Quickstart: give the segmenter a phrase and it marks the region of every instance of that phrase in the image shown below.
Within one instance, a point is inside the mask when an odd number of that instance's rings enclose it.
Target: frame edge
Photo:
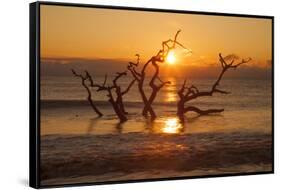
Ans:
[[[236,13],[207,12],[205,11],[194,11],[178,9],[173,10],[169,9],[163,9],[143,7],[132,7],[108,5],[77,3],[56,2],[44,1],[39,1],[30,3],[30,33],[29,31],[30,39],[30,127],[30,139],[30,156],[29,160],[30,164],[30,177],[29,186],[35,188],[50,188],[73,187],[82,186],[105,185],[130,183],[151,182],[176,180],[197,179],[220,177],[230,177],[254,175],[275,174],[274,160],[275,162],[274,155],[275,151],[274,150],[274,102],[274,17],[273,15],[256,15]],[[36,76],[40,73],[40,27],[40,5],[49,5],[60,6],[92,8],[110,9],[140,11],[175,13],[179,13],[201,15],[217,16],[240,17],[263,19],[271,19],[272,23],[272,96],[272,148],[272,170],[265,172],[255,172],[231,174],[211,175],[202,176],[184,177],[159,178],[153,179],[149,179],[129,180],[96,182],[53,185],[40,185],[40,116],[36,115],[40,112],[40,96],[37,91],[40,89],[40,77]],[[39,79],[39,85],[35,82]]]
[[[35,188],[40,188],[39,171],[39,156],[38,135],[41,135],[38,133],[37,110],[38,112],[37,95],[37,91],[38,89],[36,83],[37,78],[38,62],[38,30],[39,24],[38,26],[39,17],[38,12],[39,4],[38,2],[34,2],[29,4],[29,73],[29,130],[29,186]]]

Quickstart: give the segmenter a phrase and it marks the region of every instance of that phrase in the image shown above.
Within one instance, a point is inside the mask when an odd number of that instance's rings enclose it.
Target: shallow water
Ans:
[[[155,101],[153,107],[158,116],[154,121],[145,118],[140,114],[143,106],[137,90],[133,89],[125,98],[125,108],[129,113],[127,122],[120,123],[103,94],[95,94],[94,99],[104,115],[98,118],[85,99],[86,93],[77,80],[71,78],[46,78],[41,81],[42,88],[41,95],[41,165],[42,181],[43,185],[89,182],[172,177],[181,176],[194,176],[257,172],[272,172],[272,133],[271,82],[266,80],[224,80],[221,88],[233,92],[227,95],[218,95],[197,99],[189,104],[205,109],[212,108],[225,108],[223,113],[199,117],[195,114],[186,114],[185,122],[180,122],[176,115],[176,103],[177,99],[176,92],[180,84],[181,79],[173,79],[172,85],[163,89]],[[200,89],[208,89],[214,80],[194,80]],[[123,85],[126,86],[126,80]]]
[[[41,89],[41,129],[42,135],[47,134],[83,134],[87,133],[96,134],[121,133],[136,132],[174,132],[176,131],[180,133],[241,131],[257,131],[271,133],[271,117],[272,113],[271,106],[272,102],[271,95],[271,80],[234,80],[226,79],[221,82],[220,88],[231,92],[231,94],[225,95],[217,94],[211,97],[207,97],[199,98],[189,103],[202,109],[215,108],[224,108],[225,112],[212,116],[197,117],[195,114],[188,114],[184,124],[180,123],[176,116],[176,111],[177,91],[180,87],[182,79],[178,78],[166,78],[173,83],[165,87],[160,91],[153,105],[154,110],[158,116],[157,120],[153,122],[143,118],[140,114],[143,106],[138,91],[135,85],[132,89],[124,98],[126,110],[130,113],[128,122],[120,124],[106,98],[104,94],[93,91],[93,98],[97,105],[105,116],[98,119],[86,100],[86,91],[81,87],[79,79],[72,77],[43,77],[41,81],[42,88]],[[199,80],[189,80],[189,82],[197,85],[200,90],[208,90],[213,82],[213,79],[203,79]],[[121,86],[127,86],[128,80],[121,81]],[[146,93],[149,94],[149,88],[146,84]],[[94,79],[102,81],[102,77]]]
[[[123,123],[119,123],[119,121],[115,115],[111,115],[111,109],[107,110],[108,114],[100,118],[95,116],[95,115],[89,106],[81,106],[77,107],[49,109],[41,109],[41,135],[52,134],[94,134],[98,135],[103,134],[113,134],[134,132],[155,133],[199,133],[206,132],[210,133],[215,132],[245,132],[249,131],[254,132],[258,132],[271,133],[271,112],[265,111],[246,110],[236,111],[226,111],[220,114],[199,117],[195,114],[187,116],[184,123],[181,123],[179,119],[175,116],[175,112],[171,111],[166,111],[159,116],[155,121],[151,121],[142,117],[135,108],[132,108],[132,114],[135,110],[135,113],[128,116],[129,120]]]

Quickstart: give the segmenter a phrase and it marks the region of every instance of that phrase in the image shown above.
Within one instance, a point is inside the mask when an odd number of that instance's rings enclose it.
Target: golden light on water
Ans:
[[[178,118],[168,118],[167,121],[166,119],[163,127],[162,130],[163,133],[168,133],[172,134],[179,133],[182,127],[181,123],[180,123]]]
[[[164,95],[165,96],[164,99],[165,97],[164,101],[171,102],[175,102],[177,99],[177,93],[175,93],[177,89],[176,86],[176,79],[172,77],[170,77],[166,79],[168,80],[166,81],[170,81],[172,83],[169,85],[165,86],[165,89],[166,91]]]
[[[166,93],[166,101],[169,102],[175,102],[176,100],[176,95],[170,92]]]
[[[166,62],[169,64],[175,64],[176,60],[175,52],[173,51],[169,51],[169,52],[166,58]]]

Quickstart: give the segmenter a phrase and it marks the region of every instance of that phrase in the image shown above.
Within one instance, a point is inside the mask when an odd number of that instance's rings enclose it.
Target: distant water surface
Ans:
[[[54,134],[58,133],[67,134],[83,134],[90,131],[93,134],[122,133],[133,132],[162,132],[171,133],[180,132],[184,133],[203,132],[212,132],[243,131],[247,130],[262,132],[271,133],[271,95],[271,80],[239,80],[223,79],[219,87],[232,93],[227,95],[216,94],[211,97],[205,97],[196,99],[188,104],[204,109],[213,108],[223,108],[226,110],[221,114],[210,116],[198,117],[194,114],[188,114],[186,122],[183,124],[179,122],[176,116],[176,103],[178,100],[177,91],[180,87],[184,79],[180,78],[166,78],[165,80],[171,81],[171,85],[165,86],[159,93],[153,105],[158,117],[158,119],[152,123],[143,118],[140,113],[143,105],[136,85],[134,85],[130,92],[124,96],[126,108],[129,113],[129,121],[121,125],[115,115],[108,101],[105,93],[96,92],[93,88],[93,99],[101,110],[106,115],[98,119],[86,100],[87,95],[86,90],[82,87],[80,78],[70,77],[41,77],[41,109],[42,134]],[[196,80],[188,80],[188,83],[196,85],[201,90],[209,90],[215,79],[198,79]],[[129,77],[119,81],[122,88],[126,88],[131,79]],[[98,83],[102,83],[104,79],[103,77],[94,78]],[[150,94],[150,90],[149,85],[145,84],[146,94]],[[108,82],[112,81],[109,76]]]

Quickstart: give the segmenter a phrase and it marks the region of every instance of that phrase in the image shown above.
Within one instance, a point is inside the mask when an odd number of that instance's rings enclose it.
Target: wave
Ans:
[[[205,175],[211,170],[218,174],[225,172],[232,172],[237,173],[253,171],[257,172],[260,165],[264,164],[268,165],[267,171],[271,171],[272,157],[272,138],[271,134],[261,133],[206,133],[178,135],[133,133],[116,135],[49,135],[41,137],[41,176],[44,183],[49,184],[48,180],[53,179],[54,185],[58,179],[63,179],[66,181],[74,176],[78,177],[85,176],[93,176],[92,181],[98,181],[100,176],[104,174],[110,174],[106,180],[112,179],[118,172],[122,172],[122,175],[130,174],[132,175],[142,171],[161,171],[158,176],[162,173],[172,170],[177,171],[179,176],[182,172],[190,172],[198,170],[202,170]],[[242,165],[248,167],[238,167]],[[266,171],[265,168],[260,171]]]
[[[211,107],[219,107],[231,109],[236,109],[238,108],[239,110],[244,109],[262,109],[269,108],[270,106],[270,102],[264,101],[266,102],[257,102],[253,100],[243,101],[235,101],[232,99],[219,99],[201,100],[197,99],[199,100],[189,102],[188,105],[195,106],[199,106],[203,108],[204,109]],[[40,104],[42,108],[68,108],[73,107],[77,108],[82,107],[88,107],[90,103],[86,100],[40,100],[41,104]],[[171,101],[167,102],[163,101],[155,101],[152,106],[161,107],[174,107],[178,106],[176,101]],[[125,101],[124,104],[126,107],[135,108],[143,107],[143,102],[139,101]],[[111,104],[107,101],[94,101],[95,105],[106,108],[111,106]]]
[[[50,108],[69,107],[78,107],[82,106],[83,107],[85,106],[89,106],[89,102],[86,100],[41,100],[41,106],[44,108]],[[125,106],[132,107],[141,107],[143,106],[143,102],[136,101],[134,102],[124,102]],[[176,106],[176,102],[155,102],[154,105],[161,106]],[[107,101],[94,101],[94,103],[98,106],[111,106],[109,102]]]

